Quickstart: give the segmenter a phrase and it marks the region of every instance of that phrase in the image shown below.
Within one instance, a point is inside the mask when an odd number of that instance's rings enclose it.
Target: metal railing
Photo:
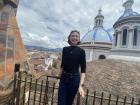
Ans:
[[[57,105],[57,98],[58,86],[56,86],[56,83],[51,83],[49,79],[50,78],[58,79],[58,77],[54,76],[47,76],[45,80],[43,79],[37,79],[33,80],[33,78],[27,75],[24,75],[24,77],[21,76],[20,71],[19,73],[15,75],[14,90],[13,104],[16,105]],[[108,97],[102,92],[99,96],[99,93],[98,96],[96,91],[92,94],[89,93],[89,90],[86,90],[86,93],[84,98],[80,97],[80,96],[78,93],[76,96],[73,105],[140,105],[140,101],[137,100],[137,103],[136,100],[133,98],[128,100],[126,96],[123,98],[121,98],[118,96],[117,95],[115,99],[110,93]]]

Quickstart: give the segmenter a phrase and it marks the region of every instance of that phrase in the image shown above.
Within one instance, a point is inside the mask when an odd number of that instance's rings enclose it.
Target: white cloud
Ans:
[[[84,34],[89,30],[87,29],[92,29],[94,25],[94,18],[97,14],[99,8],[102,8],[102,13],[105,17],[104,22],[104,27],[107,29],[111,29],[116,20],[121,16],[124,10],[122,6],[122,0],[115,1],[113,0],[100,0],[102,1],[96,0],[59,0],[59,3],[58,0],[20,0],[17,16],[17,18],[23,40],[25,44],[34,45],[38,45],[46,47],[54,47],[52,48],[58,47],[62,47],[68,44],[66,42],[68,34],[71,30],[76,29],[80,31],[81,33],[81,38],[82,38]],[[135,4],[133,6],[134,11],[140,13],[140,9],[139,8],[140,4],[140,0],[135,0]]]

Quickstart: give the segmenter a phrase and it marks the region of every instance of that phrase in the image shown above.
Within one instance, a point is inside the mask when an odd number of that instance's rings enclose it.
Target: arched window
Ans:
[[[101,20],[99,20],[99,25],[101,25]]]
[[[2,13],[1,14],[1,23],[7,23],[8,19],[8,13],[4,12]]]
[[[118,32],[116,32],[115,37],[115,46],[117,46],[118,36]]]
[[[126,46],[127,44],[127,40],[128,30],[126,29],[123,30],[122,41],[122,46]]]
[[[105,55],[101,55],[100,54],[99,59],[106,59]]]
[[[138,44],[138,39],[137,41],[138,37],[138,29],[136,28],[134,28],[133,41],[133,46],[137,46]]]

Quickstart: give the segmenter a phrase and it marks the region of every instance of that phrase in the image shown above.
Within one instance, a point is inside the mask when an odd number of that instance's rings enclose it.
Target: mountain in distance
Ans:
[[[39,46],[37,46],[25,45],[25,48],[28,49],[33,49],[41,51],[46,51],[57,52],[61,52],[62,50],[62,48],[47,48]]]

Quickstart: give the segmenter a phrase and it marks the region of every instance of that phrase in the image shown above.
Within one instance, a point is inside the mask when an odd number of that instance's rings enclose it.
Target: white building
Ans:
[[[97,16],[95,17],[94,28],[86,33],[82,39],[81,38],[81,43],[83,43],[78,46],[82,47],[85,50],[86,54],[86,59],[87,61],[91,61],[99,59],[106,59],[109,54],[110,54],[110,50],[112,47],[112,35],[110,35],[110,34],[103,26],[103,21],[104,17],[101,13],[101,10],[99,10],[99,12]]]
[[[58,59],[58,55],[54,54],[50,54],[50,58],[54,59],[54,60]]]
[[[53,63],[53,58],[45,58],[45,65],[46,63],[45,71],[47,71],[50,66],[52,69]]]
[[[125,8],[125,10],[122,16],[117,20],[113,26],[115,30],[114,34],[113,47],[111,50],[111,54],[110,54],[109,58],[114,59],[119,59],[133,61],[140,61],[140,14],[137,14],[139,13],[133,11],[132,6],[134,2],[133,0],[127,0],[123,5]]]

